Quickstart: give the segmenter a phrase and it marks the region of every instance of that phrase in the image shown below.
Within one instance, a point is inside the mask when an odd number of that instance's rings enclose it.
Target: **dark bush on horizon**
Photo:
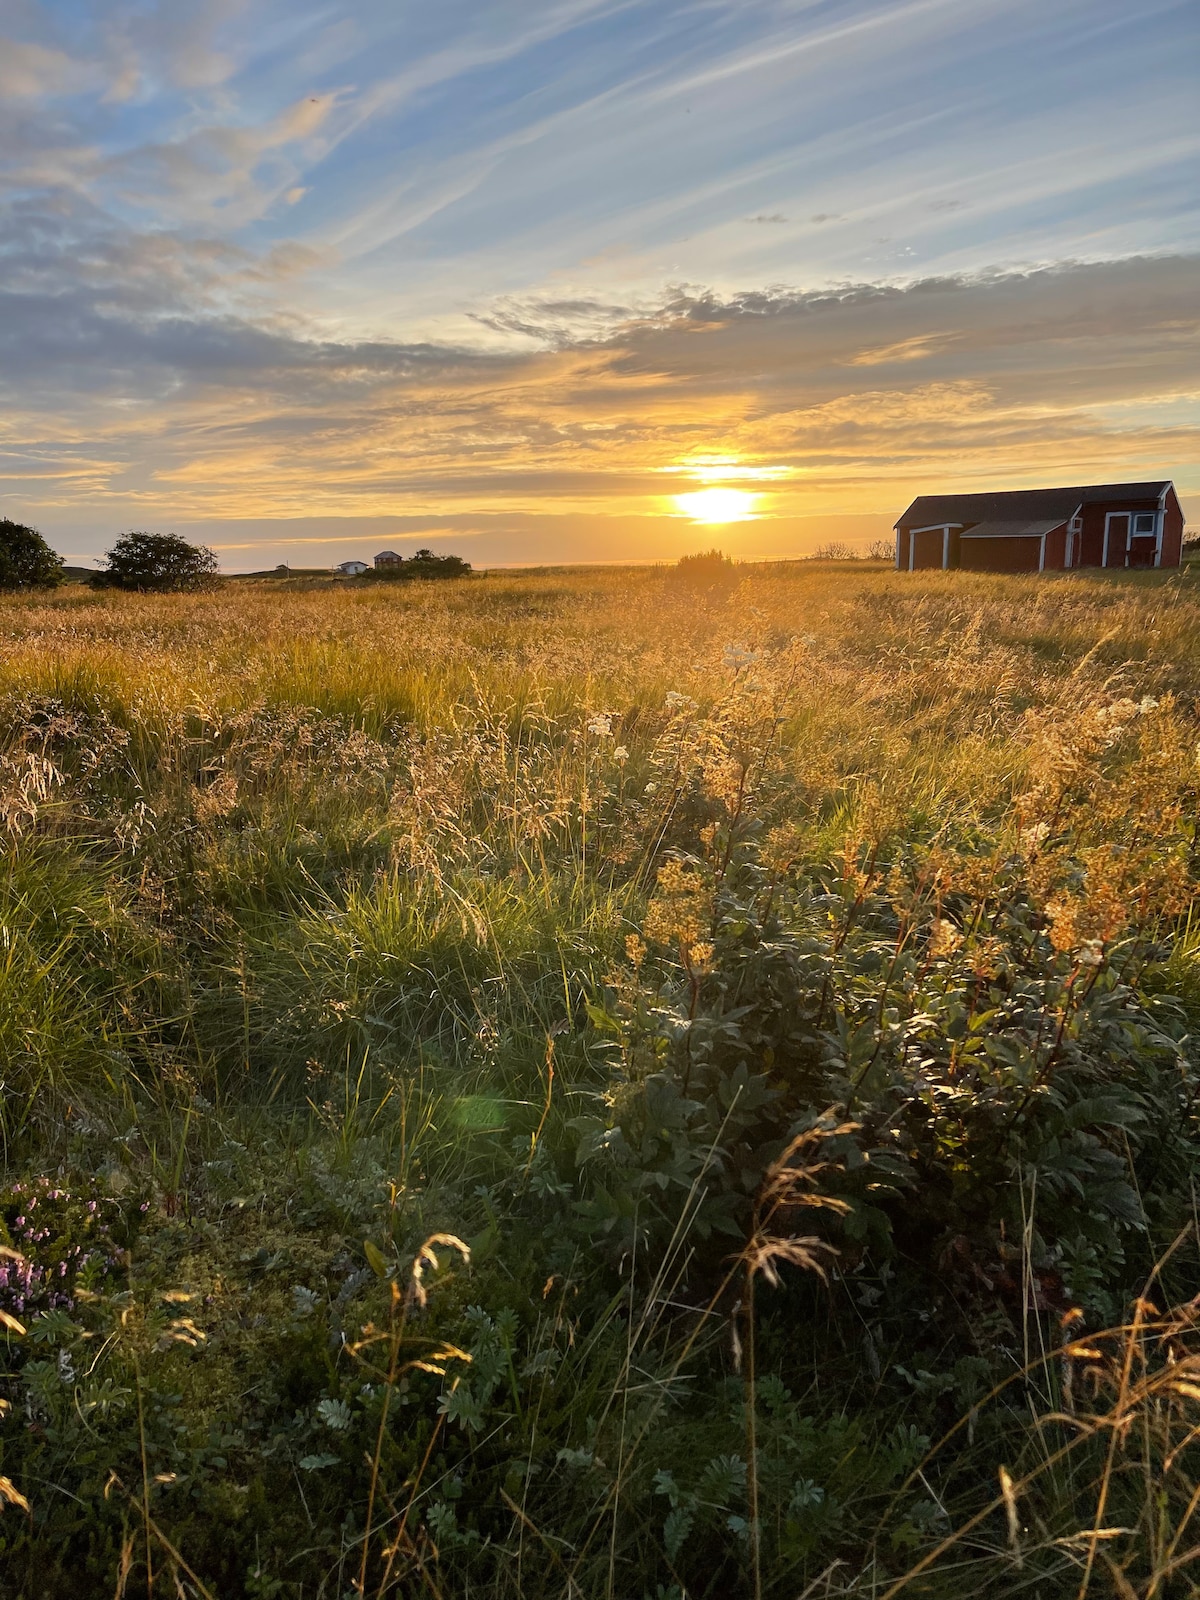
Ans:
[[[107,565],[92,580],[94,587],[111,587],[138,592],[173,592],[192,591],[212,586],[218,578],[218,564],[216,554],[206,546],[191,544],[175,534],[154,534],[143,531],[132,531],[120,538],[107,554]]]
[[[469,575],[472,571],[471,564],[463,558],[453,554],[440,556],[428,549],[420,549],[411,557],[392,566],[375,568],[372,575],[377,578],[408,581],[415,580],[456,578]]]
[[[671,574],[677,583],[699,590],[708,590],[731,587],[736,580],[735,566],[732,559],[715,547],[708,551],[686,555],[680,558]]]
[[[63,582],[62,561],[49,547],[41,534],[30,527],[5,518],[0,520],[0,590],[55,587]]]

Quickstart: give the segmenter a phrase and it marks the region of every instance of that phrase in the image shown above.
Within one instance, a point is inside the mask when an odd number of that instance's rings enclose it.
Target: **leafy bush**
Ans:
[[[214,552],[206,546],[191,544],[177,535],[130,532],[119,539],[106,556],[107,566],[101,569],[92,581],[95,586],[146,592],[172,592],[202,589],[212,586],[218,571],[218,561]]]
[[[708,551],[685,555],[678,560],[671,574],[673,581],[682,586],[700,591],[708,591],[731,588],[736,579],[736,571],[733,559],[714,547]]]
[[[51,588],[63,582],[62,561],[50,548],[42,536],[34,528],[0,517],[0,589]]]

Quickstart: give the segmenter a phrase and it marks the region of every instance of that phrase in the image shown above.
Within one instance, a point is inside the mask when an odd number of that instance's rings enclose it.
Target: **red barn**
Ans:
[[[1184,519],[1172,482],[1162,481],[975,494],[919,496],[896,523],[896,565],[898,570],[951,569],[1010,572],[1060,571],[1083,567],[1138,568],[1176,567],[1180,564]]]

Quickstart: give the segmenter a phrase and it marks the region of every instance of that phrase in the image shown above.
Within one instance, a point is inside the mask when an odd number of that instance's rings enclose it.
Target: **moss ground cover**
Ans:
[[[0,1570],[12,1595],[608,1597],[1193,1594],[1198,1406],[1196,1179],[1200,596],[1191,573],[1025,579],[797,564],[723,569],[712,583],[658,569],[557,572],[363,588],[297,581],[164,596],[70,590],[6,598],[0,611],[0,1142]]]

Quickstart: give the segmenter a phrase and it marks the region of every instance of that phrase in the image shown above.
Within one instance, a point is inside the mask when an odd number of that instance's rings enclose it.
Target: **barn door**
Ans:
[[[1105,545],[1103,563],[1106,567],[1123,567],[1127,565],[1131,515],[1127,513],[1110,513],[1106,514],[1105,537]]]

